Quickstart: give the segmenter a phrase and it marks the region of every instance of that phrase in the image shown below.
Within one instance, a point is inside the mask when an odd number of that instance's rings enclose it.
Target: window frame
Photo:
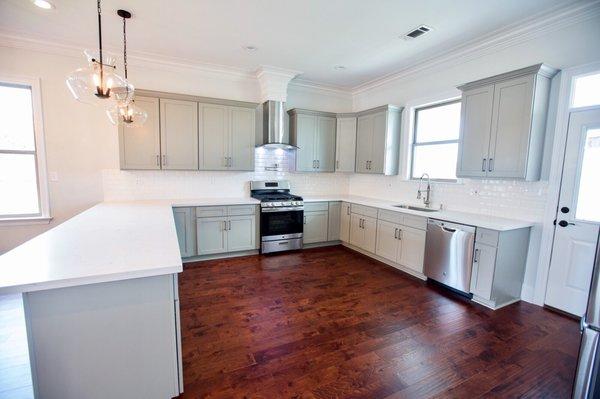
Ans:
[[[460,140],[460,136],[454,140],[441,140],[421,143],[417,142],[417,137],[418,117],[419,111],[430,109],[457,103],[461,103],[462,99],[459,97],[440,101],[435,103],[421,106],[414,106],[413,111],[414,119],[411,128],[412,130],[410,148],[410,157],[409,180],[419,180],[420,178],[413,175],[414,170],[415,152],[415,147],[419,146],[423,146],[445,144],[459,144]],[[447,182],[458,182],[458,178],[454,179],[431,178],[430,181]]]
[[[0,150],[0,153],[7,154],[33,154],[35,159],[36,176],[38,195],[39,212],[35,214],[10,214],[6,215],[0,214],[0,225],[11,225],[44,224],[49,223],[52,218],[50,210],[46,156],[45,139],[43,121],[43,117],[40,79],[38,78],[0,74],[0,85],[7,86],[29,88],[31,92],[33,127],[35,148],[33,151],[29,150]]]

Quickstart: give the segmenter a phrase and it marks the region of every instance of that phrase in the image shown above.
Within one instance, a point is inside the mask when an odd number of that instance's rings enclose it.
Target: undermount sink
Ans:
[[[428,208],[415,206],[402,204],[400,205],[394,205],[394,207],[398,207],[399,208],[413,210],[417,211],[430,212],[435,212],[438,210],[436,209]]]

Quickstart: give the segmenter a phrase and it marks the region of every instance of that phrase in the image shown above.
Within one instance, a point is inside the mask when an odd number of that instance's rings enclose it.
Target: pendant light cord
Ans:
[[[101,18],[101,0],[97,0],[97,6],[98,22],[99,44],[99,52],[100,74],[100,81],[102,85],[103,79],[103,56],[102,39]]]
[[[123,18],[123,38],[124,58],[124,76],[126,80],[128,78],[127,67],[128,66],[127,61],[127,45],[126,26],[126,18]]]

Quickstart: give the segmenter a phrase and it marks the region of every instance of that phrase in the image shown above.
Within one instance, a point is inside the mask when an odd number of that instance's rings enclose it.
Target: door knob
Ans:
[[[567,207],[563,207],[560,209],[562,213],[567,213],[571,210]]]
[[[562,227],[567,227],[569,225],[574,225],[574,223],[570,223],[565,220],[562,220],[557,223]]]

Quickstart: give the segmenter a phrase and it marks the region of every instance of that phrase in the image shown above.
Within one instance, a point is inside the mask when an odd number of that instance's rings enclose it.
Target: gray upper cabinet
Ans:
[[[200,118],[199,128],[200,146],[199,156],[201,170],[254,170],[255,121],[255,110],[250,108],[236,107],[212,104],[200,104],[198,106]]]
[[[335,170],[342,172],[355,172],[356,147],[356,142],[357,120],[356,116],[348,116],[338,115],[337,119],[336,138],[336,151]]]
[[[120,163],[121,169],[144,169],[148,170],[161,169],[160,138],[159,98],[136,96],[136,105],[142,108],[148,113],[148,117],[143,126],[131,128],[124,125],[119,125]]]
[[[459,86],[462,93],[461,125],[457,169],[457,177],[504,178],[530,180],[539,180],[542,158],[551,79],[558,71],[542,64],[529,67]]]
[[[359,173],[368,173],[375,174],[394,175],[398,174],[399,162],[399,150],[402,108],[398,108],[390,105],[376,108],[358,113],[357,125],[356,148],[356,160],[355,171]]]
[[[197,103],[192,101],[186,101],[167,99],[160,99],[160,112],[161,162],[163,169],[184,170],[198,170],[198,116]]]
[[[336,119],[334,114],[326,113],[315,111],[297,109],[293,109],[288,112],[290,116],[290,134],[292,143],[298,147],[296,154],[296,170],[308,172],[333,172],[335,168],[336,134]]]

